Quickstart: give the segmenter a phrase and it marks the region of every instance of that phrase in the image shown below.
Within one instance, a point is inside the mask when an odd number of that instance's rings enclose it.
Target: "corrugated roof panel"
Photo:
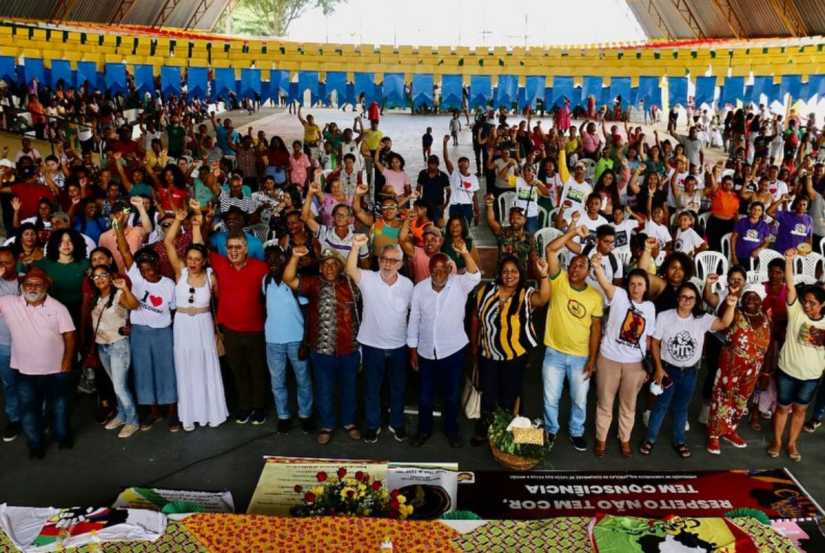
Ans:
[[[57,4],[58,0],[2,0],[0,3],[0,15],[10,17],[14,17],[38,19],[48,19],[51,15],[52,10]]]
[[[769,3],[764,1],[742,0],[729,0],[740,21],[749,37],[759,37],[790,36],[790,34],[784,26],[780,18],[776,16]]]
[[[799,12],[804,19],[811,33],[820,35],[825,33],[825,3],[821,0],[795,0]]]
[[[103,23],[108,23],[117,9],[119,2],[114,1],[108,2],[101,2],[98,0],[75,0],[71,7],[70,11],[67,15],[67,19],[78,21],[87,21]]]
[[[692,0],[691,5],[692,11],[699,22],[699,24],[706,37],[716,38],[729,37],[734,37],[729,26],[721,12],[716,8],[714,0]]]

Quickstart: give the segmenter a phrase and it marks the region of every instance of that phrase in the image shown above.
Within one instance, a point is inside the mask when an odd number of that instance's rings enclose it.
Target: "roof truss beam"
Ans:
[[[165,0],[159,12],[152,25],[154,27],[161,27],[165,25],[171,15],[180,3],[181,0]]]
[[[656,0],[647,0],[646,4],[648,14],[656,20],[657,27],[660,31],[665,33],[667,40],[674,40],[674,35],[668,26],[667,26],[665,18],[664,18],[656,5]]]
[[[715,5],[722,15],[735,38],[743,38],[747,36],[747,34],[744,29],[729,0],[714,0]]]
[[[109,22],[111,24],[118,24],[122,22],[137,0],[119,0],[118,5],[114,13]]]
[[[776,16],[782,21],[783,25],[792,36],[797,37],[809,36],[810,32],[795,3],[794,0],[767,0]]]
[[[673,5],[682,17],[691,30],[694,36],[698,38],[705,38],[706,36],[693,12],[690,7],[688,0],[670,0]]]

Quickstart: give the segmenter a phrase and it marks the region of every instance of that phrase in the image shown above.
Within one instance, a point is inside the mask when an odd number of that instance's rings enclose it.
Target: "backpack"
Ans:
[[[607,258],[611,267],[613,276],[618,273],[619,263],[617,257],[611,252],[607,254]],[[594,249],[594,245],[590,244],[585,247],[582,251],[582,255],[589,256],[590,252]]]

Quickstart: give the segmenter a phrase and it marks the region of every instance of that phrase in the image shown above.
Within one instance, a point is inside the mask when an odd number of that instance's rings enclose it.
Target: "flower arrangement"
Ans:
[[[336,516],[385,517],[399,519],[406,519],[413,513],[413,507],[407,503],[407,498],[396,490],[388,491],[379,480],[371,480],[369,473],[357,471],[350,477],[346,468],[340,467],[336,472],[337,480],[332,480],[324,470],[316,474],[317,485],[305,490],[301,485],[294,486],[294,491],[302,496],[302,503],[291,508],[292,516]]]

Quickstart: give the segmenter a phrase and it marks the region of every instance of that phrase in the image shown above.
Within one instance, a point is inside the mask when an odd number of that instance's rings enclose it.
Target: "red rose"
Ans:
[[[361,481],[364,480],[365,474],[363,471],[358,471],[355,473],[355,477],[357,481]]]
[[[390,503],[389,504],[391,510],[394,511],[398,511],[400,506],[400,504],[397,499],[391,499]]]
[[[301,485],[295,485],[294,487],[294,491],[297,493],[301,493],[303,489]]]
[[[382,485],[380,481],[374,481],[371,486],[373,490],[377,491],[381,489]]]
[[[327,480],[327,476],[326,472],[322,471],[321,471],[316,474],[316,478],[319,482],[323,482]]]
[[[304,501],[307,503],[314,503],[316,498],[315,494],[311,492],[306,492],[304,496]]]
[[[400,494],[399,490],[394,490],[390,492],[390,496],[392,499],[396,499]]]
[[[343,479],[347,473],[347,470],[343,467],[342,467],[338,469],[337,474],[337,475],[339,479]]]

